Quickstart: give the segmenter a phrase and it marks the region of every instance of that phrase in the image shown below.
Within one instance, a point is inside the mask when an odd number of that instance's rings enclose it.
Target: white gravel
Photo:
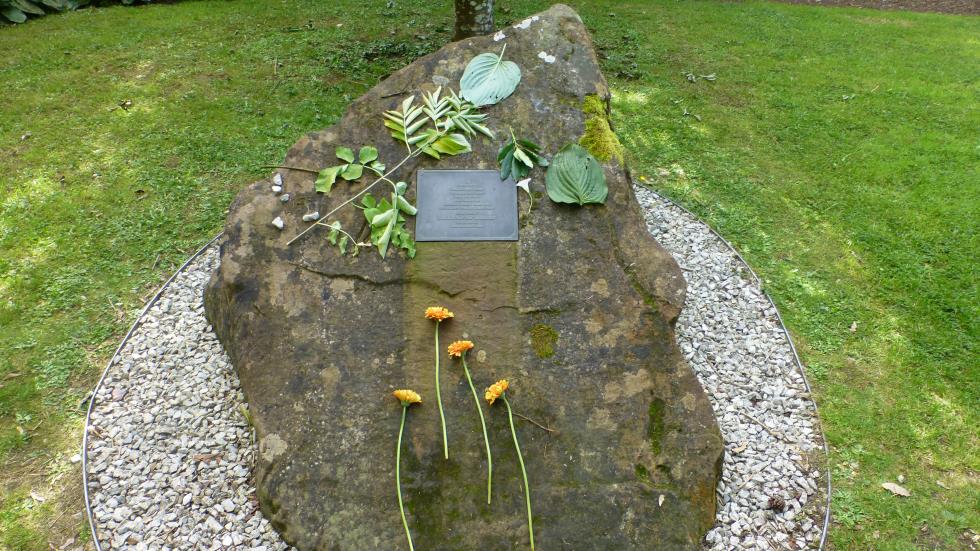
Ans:
[[[176,277],[148,311],[112,363],[96,395],[89,426],[87,477],[91,506],[102,549],[245,549],[270,551],[288,549],[257,508],[251,476],[254,446],[237,377],[204,316],[202,293],[218,261],[217,246],[212,246]],[[821,540],[826,493],[820,469],[826,464],[815,409],[775,310],[748,269],[705,224],[652,192],[636,188],[651,233],[679,261],[689,285],[687,302],[676,327],[679,344],[712,401],[726,444],[723,480],[719,487],[717,525],[707,534],[705,550],[815,548]]]
[[[650,233],[678,260],[688,284],[688,298],[676,326],[678,343],[702,384],[712,403],[726,446],[722,480],[718,489],[717,525],[707,534],[705,548],[713,550],[748,549],[813,549],[820,544],[826,500],[825,478],[820,471],[826,463],[816,412],[794,354],[775,309],[748,267],[705,223],[646,188],[634,188],[646,218]],[[782,512],[778,511],[780,502],[785,504]]]

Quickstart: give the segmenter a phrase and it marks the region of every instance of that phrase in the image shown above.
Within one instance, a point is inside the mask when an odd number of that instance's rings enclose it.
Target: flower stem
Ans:
[[[488,465],[487,486],[487,500],[488,506],[491,502],[492,490],[492,459],[487,430],[480,400],[472,381],[468,368],[464,354],[461,359],[465,374],[474,398],[482,426],[486,449]]]
[[[528,523],[530,542],[532,551],[534,550],[534,541],[532,515],[529,486],[525,467],[522,455],[518,441],[513,420],[513,415],[511,407],[505,395],[500,395],[507,408],[509,421],[514,443],[522,473],[525,490]]]
[[[440,364],[439,359],[440,355],[439,338],[439,328],[440,322],[437,322],[435,329],[435,385],[437,400],[440,416],[443,440],[444,448],[444,453],[445,459],[449,459],[447,433],[445,417],[441,398],[440,383]]]
[[[401,446],[408,406],[403,404],[403,408],[396,452],[396,482],[398,499],[402,522],[405,529],[410,551],[414,551],[414,547],[404,510],[400,480],[400,456]]]

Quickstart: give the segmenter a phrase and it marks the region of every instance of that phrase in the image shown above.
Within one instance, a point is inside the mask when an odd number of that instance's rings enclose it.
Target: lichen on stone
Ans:
[[[537,356],[542,359],[554,356],[554,349],[558,339],[558,333],[551,327],[545,324],[537,324],[530,329],[531,346]]]
[[[588,116],[585,122],[585,131],[578,143],[597,159],[604,162],[615,159],[622,165],[624,161],[624,148],[612,128],[606,110],[605,103],[596,93],[585,96],[582,106],[582,112]]]

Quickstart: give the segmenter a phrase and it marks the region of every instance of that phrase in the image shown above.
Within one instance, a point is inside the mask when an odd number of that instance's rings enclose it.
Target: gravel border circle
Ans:
[[[82,443],[82,467],[85,504],[96,549],[248,549],[264,551],[289,549],[259,512],[251,476],[254,443],[237,377],[203,314],[202,292],[218,261],[217,236],[194,254],[148,302],[108,363],[90,399]],[[645,188],[634,188],[652,234],[679,261],[688,282],[688,298],[677,325],[677,341],[709,396],[725,441],[726,450],[715,526],[708,533],[702,548],[717,551],[733,549],[823,549],[829,526],[831,493],[827,450],[803,367],[777,309],[754,272],[727,241],[685,208]]]

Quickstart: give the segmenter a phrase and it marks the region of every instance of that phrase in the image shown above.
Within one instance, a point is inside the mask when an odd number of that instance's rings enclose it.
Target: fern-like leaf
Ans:
[[[383,115],[385,119],[384,124],[390,131],[392,137],[406,144],[407,146],[411,144],[416,132],[426,124],[426,119],[421,117],[424,112],[423,108],[418,106],[413,105],[415,97],[414,95],[405,99],[402,103],[400,110],[392,110],[386,111]]]

